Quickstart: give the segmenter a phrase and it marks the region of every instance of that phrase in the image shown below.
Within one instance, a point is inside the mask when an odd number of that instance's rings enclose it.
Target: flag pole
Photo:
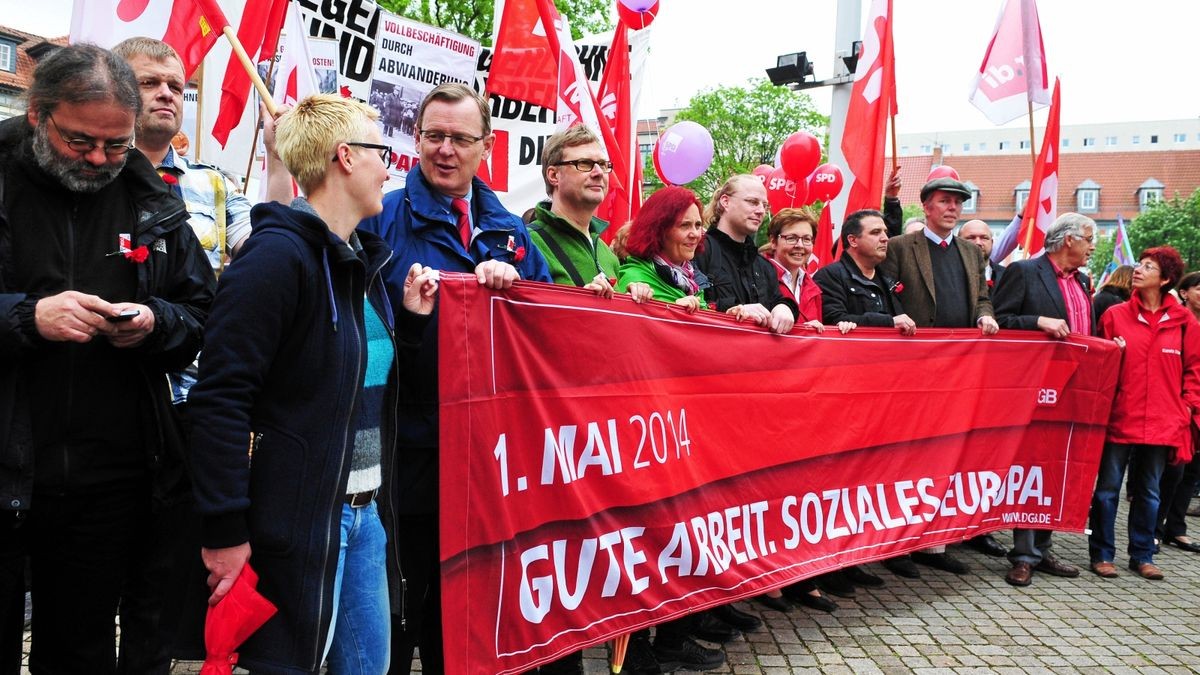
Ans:
[[[231,26],[227,25],[223,29],[223,33],[230,43],[234,53],[250,78],[252,83],[259,94],[269,114],[274,116],[277,111],[272,95],[259,75],[254,64],[250,59]]]
[[[891,136],[891,152],[893,160],[892,165],[893,173],[898,169],[897,141],[895,115],[889,111],[889,117]]]
[[[257,116],[258,123],[256,124],[251,144],[245,179],[243,184],[248,186],[255,159],[257,143],[262,127],[263,117],[260,109]],[[268,81],[272,79],[273,71],[275,64],[275,55],[273,55],[268,65],[267,76]]]
[[[1029,129],[1030,144],[1031,162],[1032,166],[1036,167],[1037,157],[1035,147],[1035,137],[1032,99],[1027,95]]]
[[[195,137],[193,144],[192,156],[196,161],[200,161],[201,155],[201,145],[204,111],[203,102],[204,80],[204,64],[202,60],[197,69],[197,75],[193,75],[198,84],[197,89],[196,122],[194,132]]]

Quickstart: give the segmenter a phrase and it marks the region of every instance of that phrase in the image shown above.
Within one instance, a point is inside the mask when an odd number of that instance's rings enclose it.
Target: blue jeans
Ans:
[[[333,598],[333,620],[326,646],[328,672],[332,675],[352,674],[359,675],[382,675],[387,672],[390,659],[390,610],[386,572],[386,536],[379,517],[376,503],[355,509],[346,503],[342,507],[340,547]]]
[[[1132,497],[1128,517],[1128,552],[1131,564],[1153,563],[1154,539],[1159,502],[1159,483],[1171,449],[1165,446],[1133,445],[1106,443],[1102,454],[1096,486],[1091,504],[1090,519],[1089,555],[1091,563],[1115,561],[1115,523],[1122,480],[1127,466],[1129,467],[1129,491]]]

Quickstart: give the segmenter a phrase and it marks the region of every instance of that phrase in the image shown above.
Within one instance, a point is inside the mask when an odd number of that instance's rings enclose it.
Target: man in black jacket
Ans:
[[[769,261],[760,256],[754,243],[755,235],[768,209],[767,195],[762,181],[750,174],[732,176],[714,194],[705,214],[709,226],[702,249],[693,260],[694,266],[706,275],[712,283],[712,290],[705,297],[716,304],[716,309],[736,317],[740,321],[751,321],[776,333],[786,333],[790,331],[799,313],[795,302],[781,293],[776,272]]]
[[[841,259],[817,271],[813,279],[821,289],[823,305],[823,324],[839,326],[843,333],[856,326],[895,327],[904,335],[913,335],[916,331],[916,323],[904,313],[898,294],[900,290],[898,283],[880,274],[875,268],[886,258],[888,237],[883,213],[872,210],[861,210],[848,215],[840,233],[843,251]]]
[[[114,672],[114,614],[130,562],[145,553],[141,532],[151,512],[181,479],[184,449],[173,419],[165,374],[190,364],[201,344],[201,331],[216,281],[190,228],[183,202],[173,197],[145,157],[131,147],[140,101],[137,80],[122,59],[92,45],[65,47],[42,60],[34,75],[27,114],[0,123],[0,402],[0,502],[7,532],[0,562],[0,594],[18,586],[25,553],[31,561],[34,616],[30,668],[36,672]],[[20,617],[0,616],[0,642],[21,638]]]

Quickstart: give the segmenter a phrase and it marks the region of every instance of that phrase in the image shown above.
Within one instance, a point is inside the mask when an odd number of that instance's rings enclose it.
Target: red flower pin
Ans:
[[[897,282],[893,283],[889,290],[890,290],[895,294],[899,294],[903,292],[905,286],[901,282],[897,281]]]
[[[161,173],[161,180],[168,185],[173,186],[178,184],[178,179],[173,175],[169,173]]]
[[[526,253],[525,247],[521,246],[517,247],[514,253],[514,262],[520,263],[525,257]]]
[[[144,245],[123,253],[126,259],[138,264],[143,263],[149,256],[149,249]]]
[[[993,288],[994,286],[994,280],[989,279],[986,282],[988,288]]]

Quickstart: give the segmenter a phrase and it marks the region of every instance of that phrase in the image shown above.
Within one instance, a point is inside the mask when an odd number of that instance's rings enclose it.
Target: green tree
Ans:
[[[676,121],[693,121],[705,127],[713,137],[715,152],[712,164],[704,174],[687,185],[703,199],[707,199],[723,181],[733,174],[750,172],[756,165],[773,162],[776,151],[789,134],[802,129],[823,138],[829,122],[828,117],[819,113],[808,95],[773,85],[764,79],[753,78],[744,86],[721,86],[706,89],[692,97],[687,107],[678,113]],[[647,179],[653,183],[655,189],[662,184],[654,173],[652,162],[647,162]]]
[[[1105,237],[1098,238],[1096,242],[1096,247],[1088,264],[1089,271],[1093,284],[1099,289],[1098,283],[1108,265],[1112,260],[1115,247],[1115,230],[1114,233]]]
[[[1132,251],[1135,256],[1146,248],[1169,244],[1178,250],[1189,270],[1200,268],[1200,189],[1184,200],[1178,196],[1168,201],[1157,202],[1136,217],[1128,228]]]
[[[494,33],[494,0],[379,0],[378,5],[401,16],[431,25],[448,29],[479,41],[485,46],[491,46]],[[569,20],[574,38],[606,31],[613,27],[612,15],[613,7],[611,0],[554,0],[559,12]]]

